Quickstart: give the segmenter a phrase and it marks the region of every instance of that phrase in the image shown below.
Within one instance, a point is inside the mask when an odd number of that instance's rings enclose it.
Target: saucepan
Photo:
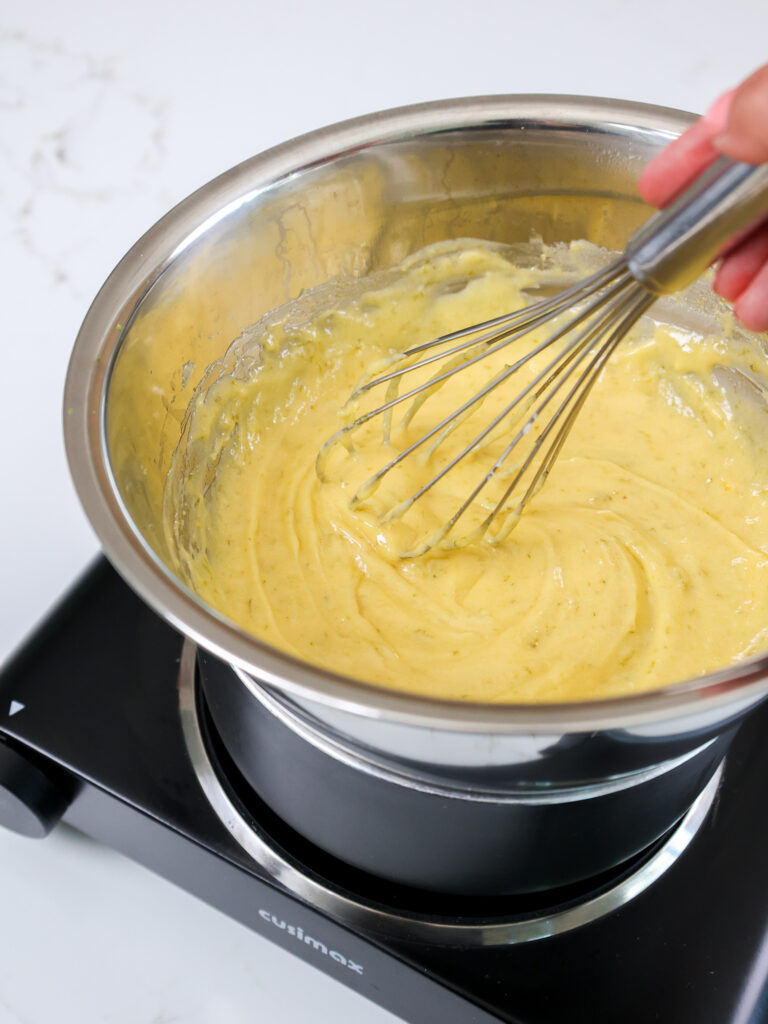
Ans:
[[[225,173],[174,208],[139,240],[110,275],[86,316],[72,355],[65,391],[65,440],[75,486],[108,556],[133,589],[199,648],[200,698],[211,725],[246,782],[289,826],[335,858],[363,871],[415,888],[455,893],[517,893],[561,886],[601,873],[638,854],[673,827],[716,771],[741,720],[768,691],[768,657],[758,657],[712,674],[646,693],[570,704],[513,705],[452,702],[388,690],[298,661],[243,631],[193,594],[174,571],[163,529],[164,485],[187,405],[206,369],[246,327],[302,291],[333,279],[353,279],[392,265],[427,244],[449,238],[474,237],[514,245],[538,236],[548,243],[582,238],[618,250],[650,212],[636,194],[636,176],[650,157],[691,122],[690,114],[620,101],[562,96],[498,96],[429,103],[358,118],[285,143]]]

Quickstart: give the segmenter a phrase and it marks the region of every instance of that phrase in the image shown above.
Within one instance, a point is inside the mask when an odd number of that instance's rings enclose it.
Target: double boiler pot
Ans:
[[[344,863],[406,886],[462,894],[519,893],[557,887],[598,875],[636,855],[674,826],[715,772],[741,719],[768,691],[768,658],[761,657],[653,692],[571,704],[522,705],[452,702],[386,690],[303,663],[261,642],[203,603],[174,572],[163,530],[164,484],[189,400],[206,370],[244,329],[306,288],[391,267],[426,244],[467,236],[515,245],[538,235],[547,243],[583,238],[618,250],[649,213],[634,189],[637,174],[651,156],[691,122],[689,114],[619,101],[550,96],[504,96],[431,103],[359,118],[288,142],[227,172],[173,209],[130,250],[98,293],[77,339],[66,384],[65,436],[71,469],[81,499],[111,561],[146,602],[197,645],[200,701],[219,740],[244,780],[289,826]]]

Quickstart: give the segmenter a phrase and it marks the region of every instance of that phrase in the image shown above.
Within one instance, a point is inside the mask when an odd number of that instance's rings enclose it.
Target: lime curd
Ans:
[[[435,697],[482,702],[577,701],[649,690],[725,667],[768,648],[768,416],[763,398],[764,357],[759,337],[739,331],[725,308],[688,316],[684,302],[639,323],[606,364],[547,481],[508,536],[456,546],[444,544],[419,557],[401,558],[402,552],[435,532],[470,492],[509,436],[504,427],[399,518],[382,525],[382,516],[435,472],[430,461],[410,458],[367,499],[351,509],[350,498],[370,475],[514,357],[505,352],[496,366],[477,365],[431,395],[403,431],[395,416],[389,441],[376,420],[331,452],[324,480],[315,471],[317,451],[345,420],[339,411],[365,371],[395,351],[524,305],[540,286],[574,279],[601,256],[586,245],[532,248],[525,260],[490,243],[441,243],[408,258],[400,267],[349,287],[329,284],[254,325],[205,376],[190,405],[165,489],[165,530],[177,573],[204,601],[262,641],[310,663],[367,683]],[[457,445],[525,383],[514,378],[445,443]],[[490,496],[470,512],[463,536],[489,506]],[[533,346],[541,334],[515,344]]]

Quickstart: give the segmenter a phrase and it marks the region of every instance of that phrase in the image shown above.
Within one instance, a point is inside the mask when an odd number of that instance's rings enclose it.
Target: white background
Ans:
[[[98,549],[68,479],[61,437],[61,394],[70,348],[91,298],[122,253],[170,206],[220,172],[266,147],[321,125],[381,108],[450,96],[508,92],[561,92],[618,97],[698,110],[768,58],[768,6],[764,0],[648,0],[640,4],[623,0],[496,0],[390,0],[389,5],[337,0],[216,0],[205,5],[179,1],[7,0],[0,9],[0,470],[0,660],[4,659]],[[255,1021],[384,1024],[395,1019],[241,927],[113,853],[62,827],[44,842],[30,842],[0,831],[0,1024],[171,1024],[236,1024]]]

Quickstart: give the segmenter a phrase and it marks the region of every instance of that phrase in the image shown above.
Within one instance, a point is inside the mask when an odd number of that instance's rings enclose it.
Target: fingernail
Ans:
[[[727,126],[730,109],[736,89],[734,88],[721,95],[714,102],[707,111],[704,118],[710,127],[713,136],[718,136],[726,133]]]
[[[726,150],[733,144],[733,135],[726,130],[712,137],[712,143],[717,149]]]
[[[737,317],[747,329],[756,332],[762,332],[768,330],[768,294],[764,287],[760,287],[759,283],[753,282],[753,286],[747,289],[734,304],[734,311]]]
[[[712,139],[712,145],[719,151],[735,160],[758,165],[768,159],[768,155],[763,144],[758,140],[733,131],[725,131]]]

